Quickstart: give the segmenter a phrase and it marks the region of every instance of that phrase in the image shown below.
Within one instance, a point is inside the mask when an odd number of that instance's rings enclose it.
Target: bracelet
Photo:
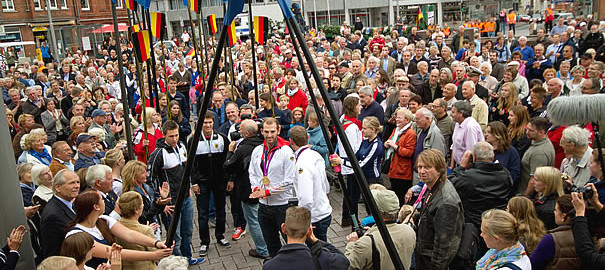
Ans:
[[[154,247],[160,249],[157,247],[157,243],[161,242],[158,240],[156,240],[154,244]]]

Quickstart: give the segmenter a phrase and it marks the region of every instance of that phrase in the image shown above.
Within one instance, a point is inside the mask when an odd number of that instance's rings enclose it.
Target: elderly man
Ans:
[[[118,126],[117,124],[111,124],[111,126],[107,124],[107,118],[111,119],[111,115],[108,115],[104,110],[100,109],[96,109],[92,112],[91,117],[93,120],[91,124],[88,129],[88,132],[94,128],[99,128],[105,131],[106,135],[105,136],[105,141],[109,148],[113,148],[116,144],[119,139],[119,134],[122,129],[122,125]],[[104,106],[111,106],[109,103]]]
[[[372,194],[376,203],[380,216],[385,222],[394,244],[405,268],[409,269],[411,262],[411,258],[415,247],[416,235],[414,231],[410,226],[395,222],[399,208],[399,201],[397,195],[392,190],[373,190]],[[350,269],[372,269],[375,253],[388,254],[387,249],[380,235],[377,226],[373,226],[361,236],[354,232],[347,236],[348,243],[345,248],[345,256],[350,260]],[[392,262],[388,256],[377,256],[380,263],[380,269],[394,269]]]
[[[407,51],[404,51],[402,55],[402,60],[399,67],[403,70],[408,77],[410,77],[418,72],[417,65],[416,63],[412,62],[411,61],[412,56],[411,52]]]
[[[374,100],[373,95],[373,89],[369,86],[363,86],[359,91],[359,95],[360,101],[362,108],[358,118],[361,122],[365,118],[369,116],[374,116],[378,118],[382,125],[384,117],[384,112],[381,106]]]
[[[104,156],[104,152],[100,152],[97,148],[96,141],[97,138],[87,133],[83,133],[77,136],[76,145],[78,149],[78,158],[74,165],[74,169],[76,172],[81,169],[87,168],[94,165],[101,163],[101,160]]]
[[[368,78],[375,78],[378,68],[377,66],[380,61],[379,60],[379,59],[374,56],[370,56],[370,57],[367,62],[367,68],[366,66],[365,76]]]
[[[458,101],[458,100],[455,96],[457,92],[457,87],[456,85],[452,83],[448,83],[442,88],[444,101],[447,103],[446,112],[450,113],[454,103]]]
[[[51,151],[53,159],[50,164],[49,167],[52,174],[56,176],[57,172],[63,169],[68,169],[74,172],[74,165],[72,157],[71,159],[72,150],[68,143],[64,141],[57,141],[52,145],[52,149]]]
[[[601,88],[600,85],[600,80],[597,78],[588,78],[583,81],[581,86],[581,90],[582,94],[587,95],[593,94],[597,94],[599,93]]]
[[[363,71],[364,67],[363,63],[359,60],[353,60],[351,64],[351,68],[353,77],[352,77],[350,85],[343,85],[343,87],[347,88],[351,91],[353,91],[354,90],[356,86],[356,82],[359,80],[367,80],[367,78],[364,74]]]
[[[424,104],[428,104],[437,98],[441,98],[443,96],[442,93],[441,86],[439,82],[439,69],[432,69],[429,75],[428,81],[422,84],[417,88],[417,92],[422,98]]]
[[[446,145],[445,139],[433,118],[433,113],[429,109],[425,108],[421,108],[417,110],[415,117],[416,125],[418,130],[417,134],[417,138],[415,150],[414,155],[414,162],[417,156],[423,151],[427,149],[435,149],[440,151],[444,156],[447,154]]]
[[[55,195],[49,200],[41,214],[40,233],[40,242],[42,250],[42,258],[59,255],[60,250],[65,236],[67,224],[73,220],[75,216],[75,212],[72,207],[72,202],[78,195],[80,187],[80,182],[77,174],[69,170],[61,170],[54,176],[52,189]]]
[[[462,89],[462,93],[465,100],[471,104],[472,108],[472,116],[480,125],[484,132],[487,126],[488,118],[488,107],[486,103],[480,98],[475,94],[475,84],[471,81],[467,81],[463,83]]]
[[[484,135],[480,125],[471,115],[473,110],[470,102],[462,101],[457,101],[452,108],[451,116],[456,123],[452,138],[453,143],[451,147],[452,153],[450,168],[453,169],[457,165],[461,164],[462,156],[467,150],[471,150],[474,145],[479,142],[484,141]]]
[[[410,77],[410,83],[416,88],[420,87],[421,84],[425,83],[428,79],[429,75],[428,74],[428,63],[425,61],[419,61],[417,65],[418,72]]]
[[[349,65],[347,62],[343,61],[339,63],[337,67],[338,71],[338,75],[340,76],[341,80],[341,87],[346,89],[348,90],[351,84],[353,79],[353,75],[349,70]]]
[[[546,135],[549,124],[545,118],[536,117],[531,119],[527,126],[526,131],[528,139],[532,140],[531,144],[524,154],[521,160],[521,164],[522,168],[520,181],[516,190],[518,194],[523,194],[528,195],[534,192],[532,176],[536,168],[544,166],[554,166],[555,151],[553,145]]]
[[[455,127],[455,123],[451,117],[446,111],[447,107],[447,102],[443,98],[439,98],[432,103],[428,105],[435,117],[434,121],[440,131],[442,136],[444,137],[446,149],[450,149],[452,142],[452,135]],[[449,154],[449,151],[446,151],[446,154]]]
[[[440,59],[437,65],[438,69],[440,70],[443,68],[447,68],[451,69],[451,64],[453,63],[454,59],[452,56],[452,52],[450,48],[446,46],[443,46],[441,49],[440,54],[441,52],[441,61]]]
[[[565,61],[569,61],[570,63],[570,68],[573,68],[577,63],[577,59],[574,54],[574,47],[571,45],[563,45],[561,51],[560,55],[557,59],[555,63],[555,69],[559,69],[562,62]]]
[[[102,197],[104,201],[105,205],[105,215],[110,215],[114,209],[118,197],[112,189],[113,185],[112,169],[108,166],[100,164],[90,166],[86,174],[86,183],[89,188],[94,190],[98,192]]]
[[[533,79],[537,79],[544,80],[543,74],[545,70],[552,67],[552,63],[549,58],[544,57],[544,45],[538,43],[534,48],[535,56],[529,59],[526,65],[526,76],[528,81],[531,81]]]
[[[561,171],[569,176],[575,186],[582,187],[587,183],[590,178],[590,170],[588,165],[592,157],[593,150],[589,145],[589,132],[586,130],[577,126],[569,126],[563,130],[560,145],[563,148],[564,152],[567,157],[561,162]]]
[[[566,95],[563,91],[564,84],[562,80],[558,78],[551,78],[547,83],[547,89],[548,95],[546,98],[545,105],[547,105],[551,100],[560,96],[566,96]]]
[[[397,42],[396,48],[397,49],[392,52],[391,51],[390,57],[394,58],[397,62],[397,63],[401,63],[402,61],[404,45],[404,42],[400,40],[400,41]]]
[[[522,35],[519,39],[519,46],[513,49],[513,53],[515,51],[520,51],[522,55],[522,56],[521,60],[526,62],[530,59],[535,57],[533,49],[531,47],[527,46],[527,37],[523,36]]]
[[[42,124],[41,117],[42,109],[45,106],[43,98],[39,96],[38,91],[38,87],[28,87],[24,90],[27,97],[26,101],[22,103],[21,110],[22,114],[28,114],[33,116],[36,123]],[[15,115],[15,117],[19,118],[19,115]]]
[[[470,66],[467,70],[467,75],[468,81],[470,81],[474,83],[475,87],[475,91],[478,97],[487,102],[489,94],[489,93],[488,89],[483,86],[479,84],[479,82],[483,73],[480,69]],[[460,91],[463,88],[459,88]]]

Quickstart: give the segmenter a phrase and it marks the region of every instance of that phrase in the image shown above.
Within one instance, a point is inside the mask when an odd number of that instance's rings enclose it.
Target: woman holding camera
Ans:
[[[573,217],[571,223],[575,247],[577,255],[583,263],[583,267],[593,269],[603,269],[605,266],[605,254],[600,254],[595,250],[592,239],[587,220],[585,216],[586,206],[583,193],[572,192],[572,203],[576,212],[575,217]],[[594,207],[597,213],[592,218],[601,221],[605,221],[605,211],[603,211],[603,204],[600,203],[597,191],[593,184],[586,185],[593,190],[593,196],[587,199]]]
[[[563,189],[562,185],[561,174],[559,170],[553,167],[547,166],[536,168],[533,177],[535,191],[536,193],[530,197],[534,203],[537,215],[544,223],[547,230],[551,230],[557,227],[554,213],[556,201],[558,197],[563,195]]]
[[[540,242],[530,257],[532,265],[532,269],[580,269],[582,265],[581,261],[577,256],[575,250],[573,234],[570,227],[572,216],[571,212],[573,209],[572,198],[569,194],[565,194],[557,199],[554,213],[555,217],[555,221],[558,226],[556,229],[549,231]]]

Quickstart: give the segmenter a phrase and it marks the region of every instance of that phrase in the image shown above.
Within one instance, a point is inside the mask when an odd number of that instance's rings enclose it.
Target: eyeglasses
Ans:
[[[335,69],[337,68],[332,66],[330,67],[328,68],[330,69]]]

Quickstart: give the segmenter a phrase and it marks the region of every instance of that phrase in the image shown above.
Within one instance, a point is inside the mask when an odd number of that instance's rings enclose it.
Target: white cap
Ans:
[[[517,61],[512,61],[508,63],[507,66],[520,66],[520,63]]]

